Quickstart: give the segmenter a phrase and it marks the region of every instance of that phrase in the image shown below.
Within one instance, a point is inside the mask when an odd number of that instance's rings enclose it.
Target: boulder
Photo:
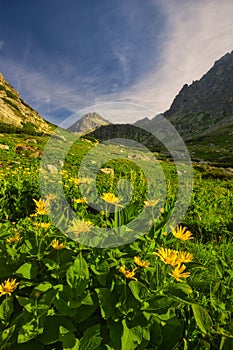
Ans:
[[[0,144],[0,149],[5,150],[9,150],[9,146],[4,144]]]

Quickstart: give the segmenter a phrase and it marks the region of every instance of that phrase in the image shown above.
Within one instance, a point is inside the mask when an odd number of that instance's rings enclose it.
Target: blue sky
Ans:
[[[233,34],[233,4],[232,0],[161,0],[42,0],[38,1],[20,0],[0,0],[0,70],[10,83],[19,91],[23,98],[45,118],[57,124],[76,112],[96,104],[107,103],[107,107],[100,110],[104,117],[116,122],[132,121],[145,116],[151,117],[168,109],[173,99],[184,84],[200,78],[213,64],[219,58],[227,52],[233,50],[232,38]],[[118,112],[118,117],[110,110],[111,102],[126,102],[130,104],[121,104],[124,113]],[[149,108],[151,112],[146,115],[142,111],[137,115],[129,105],[135,103]]]

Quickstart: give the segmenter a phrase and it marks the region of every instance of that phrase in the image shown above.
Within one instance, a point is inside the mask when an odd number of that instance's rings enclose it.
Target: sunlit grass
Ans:
[[[157,178],[154,192],[158,197],[148,198],[148,184],[144,173],[128,159],[112,160],[103,165],[113,171],[97,172],[96,183],[98,198],[93,197],[94,181],[88,177],[78,178],[77,170],[80,160],[92,146],[89,142],[80,141],[70,151],[62,171],[62,184],[67,201],[80,219],[69,224],[73,239],[67,230],[64,234],[57,229],[49,217],[49,205],[56,211],[56,194],[52,190],[55,181],[52,174],[49,178],[51,186],[45,201],[41,199],[38,180],[39,159],[30,160],[26,157],[17,158],[12,155],[2,163],[0,170],[0,253],[0,349],[25,349],[29,348],[48,349],[57,348],[86,349],[90,347],[94,349],[166,349],[169,334],[169,349],[230,349],[233,345],[232,303],[233,299],[233,253],[232,242],[233,220],[233,189],[232,178],[215,179],[198,170],[194,171],[194,189],[191,204],[180,226],[172,228],[172,232],[166,232],[165,225],[177,197],[177,176],[172,162],[162,162],[167,184],[165,205],[161,208],[159,195],[162,190],[162,182]],[[79,235],[89,235],[95,227],[114,229],[131,222],[145,209],[149,213],[159,212],[159,216],[150,230],[133,242],[116,248],[91,248],[77,242]],[[100,210],[90,207],[88,200],[99,200]],[[80,183],[86,190],[87,196],[80,192]],[[130,181],[131,187],[126,187],[125,179]]]

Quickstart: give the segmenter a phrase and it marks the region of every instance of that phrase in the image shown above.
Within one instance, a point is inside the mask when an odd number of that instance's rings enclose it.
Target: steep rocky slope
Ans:
[[[0,119],[1,129],[6,130],[13,127],[20,128],[24,128],[25,130],[29,130],[42,133],[49,133],[53,130],[51,124],[47,122],[33,109],[21,98],[19,93],[9,84],[0,72]]]

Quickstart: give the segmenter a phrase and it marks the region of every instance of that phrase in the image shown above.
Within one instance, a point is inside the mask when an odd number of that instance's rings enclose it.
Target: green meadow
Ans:
[[[170,227],[166,224],[173,212],[179,188],[176,168],[172,161],[162,160],[158,162],[164,174],[165,182],[157,178],[154,184],[147,181],[147,176],[131,157],[126,157],[124,152],[118,158],[106,161],[97,172],[95,181],[86,175],[80,178],[78,170],[84,156],[94,149],[96,144],[93,140],[80,139],[70,148],[59,176],[52,168],[44,176],[48,188],[42,200],[39,183],[41,174],[40,156],[47,141],[45,137],[20,134],[1,134],[1,144],[9,145],[9,150],[0,150],[0,331],[0,350],[78,349],[83,350],[144,350],[216,349],[229,350],[233,348],[233,324],[232,313],[233,291],[233,251],[232,242],[233,220],[233,173],[223,168],[218,168],[198,163],[193,163],[193,192],[187,211],[178,226]],[[59,208],[57,187],[63,189],[66,200],[73,212],[77,214],[77,220],[72,219],[69,210]],[[143,225],[127,228],[143,211],[147,226]],[[60,217],[59,223],[67,229],[63,233],[51,219],[51,210]],[[112,145],[112,152],[119,155],[121,147]],[[89,205],[88,199],[94,203],[99,201],[99,210]],[[142,159],[146,167],[150,169],[150,159],[146,157]],[[112,236],[113,247],[107,245],[109,231]],[[113,245],[119,234],[121,245]],[[19,145],[31,146],[26,148],[15,151]],[[98,162],[98,154],[89,167]],[[150,198],[148,187],[155,194]],[[128,237],[136,237],[128,243]],[[83,195],[80,185],[88,198]]]

